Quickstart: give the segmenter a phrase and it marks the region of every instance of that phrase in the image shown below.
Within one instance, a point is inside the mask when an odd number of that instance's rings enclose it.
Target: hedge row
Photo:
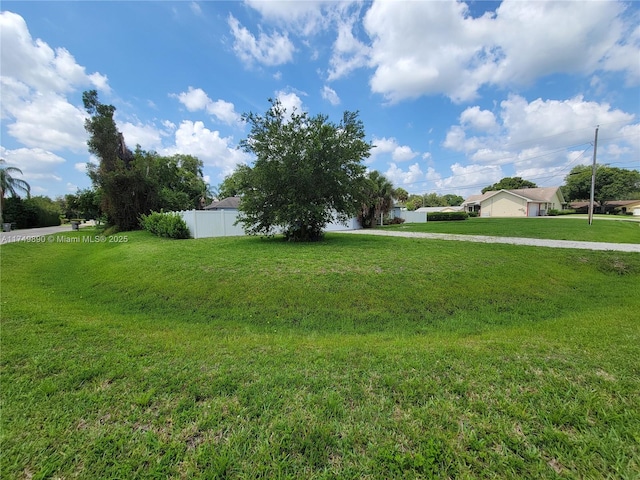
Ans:
[[[427,213],[427,221],[450,221],[465,220],[468,218],[468,214],[465,212],[436,212],[432,213]]]

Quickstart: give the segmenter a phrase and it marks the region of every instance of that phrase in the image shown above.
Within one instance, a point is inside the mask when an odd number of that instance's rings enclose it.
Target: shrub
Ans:
[[[478,212],[474,212],[476,211],[472,212],[468,212],[467,214],[469,218],[474,218],[478,217]]]
[[[436,212],[432,213],[427,213],[427,221],[450,221],[465,220],[470,216],[465,212]]]
[[[572,209],[560,210],[553,209],[549,209],[547,212],[548,217],[549,216],[554,216],[565,215],[574,214],[577,212],[576,211]]]
[[[167,238],[180,239],[190,238],[190,232],[184,220],[176,213],[151,212],[149,215],[141,215],[140,222],[144,229],[158,236]]]
[[[405,219],[404,219],[400,217],[395,217],[389,221],[389,224],[401,224],[405,222]]]

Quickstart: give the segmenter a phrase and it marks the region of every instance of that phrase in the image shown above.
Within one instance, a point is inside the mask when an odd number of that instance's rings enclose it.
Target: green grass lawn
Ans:
[[[590,226],[586,216],[582,218],[550,217],[520,218],[472,218],[462,221],[443,221],[394,225],[381,227],[390,230],[420,232],[478,235],[501,236],[563,240],[621,243],[640,243],[640,222],[629,220],[624,217],[614,220],[595,217]]]
[[[128,232],[126,243],[79,243],[11,244],[1,246],[1,385],[0,478],[592,478],[638,478],[640,459],[640,255],[414,239],[329,234],[320,244],[296,244],[247,237],[174,241]],[[80,238],[88,232],[70,232],[69,237]]]

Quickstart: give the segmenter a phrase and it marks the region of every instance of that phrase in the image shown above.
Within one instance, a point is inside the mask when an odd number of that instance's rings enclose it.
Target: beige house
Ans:
[[[489,191],[483,194],[470,196],[462,204],[465,212],[475,212],[482,217],[528,217],[545,216],[550,209],[561,210],[565,202],[559,187],[541,187],[524,189]]]
[[[630,213],[634,216],[640,216],[640,200],[636,200],[634,201],[630,201],[621,207],[621,210],[625,213],[629,214]]]

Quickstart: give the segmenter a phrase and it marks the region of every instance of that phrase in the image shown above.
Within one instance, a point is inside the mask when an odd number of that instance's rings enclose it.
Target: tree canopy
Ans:
[[[139,228],[140,216],[154,210],[181,210],[202,208],[209,199],[208,186],[203,178],[203,164],[198,158],[188,155],[175,155],[167,157],[143,150],[139,146],[132,152],[126,145],[124,137],[118,130],[114,120],[115,106],[100,104],[96,90],[83,92],[84,107],[90,116],[85,122],[85,128],[89,134],[88,149],[100,160],[98,165],[89,165],[88,172],[101,203],[101,210],[107,217],[107,222],[121,230],[131,230]]]
[[[504,177],[498,182],[492,185],[483,188],[481,192],[484,194],[488,191],[493,191],[505,189],[508,190],[518,189],[535,188],[538,186],[535,183],[527,180],[525,180],[520,177]]]
[[[435,193],[428,193],[422,195],[414,194],[410,195],[405,203],[406,208],[411,211],[421,207],[427,207],[454,206],[461,205],[464,200],[463,197],[453,194],[439,195]]]
[[[640,198],[640,172],[636,170],[630,170],[604,165],[597,165],[595,181],[594,200],[601,206],[612,200],[627,200]],[[590,196],[591,186],[592,166],[586,165],[578,165],[572,169],[565,179],[565,184],[562,188],[563,195],[567,201],[582,200],[588,200]]]
[[[364,183],[362,208],[359,217],[360,222],[364,228],[375,226],[377,220],[382,215],[389,213],[393,205],[394,189],[392,183],[375,169],[374,171],[369,172]]]
[[[244,114],[243,118],[250,127],[250,133],[240,144],[245,151],[255,154],[256,158],[252,166],[242,165],[236,171],[233,178],[241,198],[238,222],[242,224],[246,233],[256,235],[272,235],[281,228],[287,239],[297,241],[311,241],[320,239],[326,225],[334,220],[345,222],[359,211],[362,201],[365,167],[361,161],[370,155],[371,145],[365,141],[364,127],[356,112],[345,112],[340,123],[336,124],[329,121],[327,116],[320,114],[312,116],[305,112],[287,112],[278,100],[269,99],[271,106],[263,116],[253,113]]]
[[[3,212],[5,193],[10,193],[12,197],[17,197],[19,191],[25,192],[28,198],[30,195],[30,185],[25,180],[17,178],[13,175],[17,173],[21,175],[23,174],[19,168],[6,166],[6,162],[4,159],[0,159],[0,220],[2,220],[2,212]]]

